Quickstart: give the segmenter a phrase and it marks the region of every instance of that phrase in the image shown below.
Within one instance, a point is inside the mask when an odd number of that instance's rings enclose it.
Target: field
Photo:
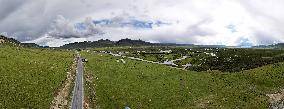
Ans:
[[[83,51],[82,55],[90,61],[85,66],[86,72],[85,76],[86,80],[86,95],[89,99],[90,107],[104,108],[123,108],[127,107],[134,108],[217,108],[267,108],[271,105],[267,94],[279,93],[284,88],[284,71],[283,54],[283,50],[249,49],[226,49],[231,52],[224,53],[225,49],[219,50],[219,53],[215,52],[211,55],[213,51],[205,52],[200,49],[192,49],[189,51],[183,48],[173,48],[171,53],[156,53],[165,48],[100,48]],[[204,63],[203,59],[209,59],[216,56],[224,58],[231,57],[231,55],[243,56],[244,61],[230,61],[225,63],[234,66],[239,66],[238,62],[245,65],[235,70],[228,70],[231,68],[223,67],[218,67],[218,69],[206,69],[202,70],[190,69],[196,67],[197,63]],[[179,59],[185,55],[191,56],[175,63],[185,63],[192,62],[192,66],[182,70],[180,65],[176,66],[159,64],[131,59],[128,57],[133,57],[142,58],[146,60],[151,59],[151,61],[163,62],[165,58]],[[257,64],[247,67],[247,62],[252,63],[250,59]],[[221,65],[224,59],[218,59]],[[151,55],[150,58],[145,58],[145,55]],[[219,54],[229,54],[223,56]],[[112,55],[114,54],[122,54],[120,55]],[[244,58],[246,57],[253,57],[251,58]],[[219,66],[219,64],[214,65]]]
[[[179,109],[196,108],[255,108],[260,109],[278,105],[284,102],[284,51],[281,49],[255,49],[233,48],[195,48],[173,47],[109,47],[107,48],[97,48],[82,50],[81,55],[89,60],[85,64],[84,78],[85,102],[92,108],[112,109],[113,108],[140,108],[144,109],[161,108],[175,108]],[[0,46],[0,88],[0,108],[50,108],[55,95],[60,89],[66,80],[74,59],[74,51],[69,51],[61,49],[51,49],[27,48],[12,46]],[[280,100],[271,99],[271,94],[275,94]]]
[[[67,72],[69,71],[74,58],[73,52],[68,52],[64,50],[35,49],[29,48],[15,47],[0,45],[0,81],[0,108],[16,109],[19,108],[38,108],[45,109],[50,108],[53,98],[56,92],[66,78]]]
[[[182,68],[185,64],[190,64],[190,67],[186,68],[186,69],[194,71],[198,71],[217,70],[228,72],[238,72],[244,70],[252,69],[270,64],[281,62],[284,62],[284,50],[280,49],[256,49],[236,48],[232,49],[226,48],[186,48],[178,47],[180,48],[166,47],[156,47],[134,48],[121,48],[110,48],[104,49],[109,53],[118,54],[123,56],[139,58],[145,60],[157,62],[174,66]],[[97,49],[98,52],[101,49]]]

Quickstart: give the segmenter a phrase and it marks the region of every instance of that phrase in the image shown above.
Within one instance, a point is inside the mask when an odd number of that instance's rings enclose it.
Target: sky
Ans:
[[[35,43],[40,45],[57,47],[68,43],[84,41],[93,41],[101,39],[108,39],[116,41],[123,38],[140,39],[150,42],[163,43],[195,44],[212,45],[247,46],[266,44],[264,45],[284,42],[284,12],[284,0],[0,0],[0,33],[9,37],[14,38],[22,42]]]

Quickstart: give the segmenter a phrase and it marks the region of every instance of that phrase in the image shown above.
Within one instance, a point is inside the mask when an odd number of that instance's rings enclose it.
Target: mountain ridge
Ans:
[[[101,39],[97,41],[91,41],[77,42],[66,44],[62,46],[59,47],[62,48],[68,48],[66,49],[75,48],[85,48],[102,47],[108,47],[125,46],[194,46],[194,44],[184,44],[168,43],[153,43],[141,40],[142,39],[134,40],[128,38],[124,38],[126,39],[121,39],[117,41],[112,41],[108,39]]]

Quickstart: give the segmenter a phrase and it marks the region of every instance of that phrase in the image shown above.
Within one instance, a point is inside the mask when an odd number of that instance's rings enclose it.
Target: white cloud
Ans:
[[[4,2],[6,5],[0,5],[0,32],[7,32],[16,38],[22,41],[31,41],[38,42],[40,38],[43,42],[53,40],[53,43],[44,43],[48,45],[57,46],[70,42],[86,40],[95,40],[101,38],[114,40],[118,40],[125,37],[136,39],[141,39],[154,42],[191,43],[198,44],[212,44],[241,45],[244,41],[239,39],[246,39],[245,43],[262,44],[269,44],[279,42],[284,42],[284,31],[282,31],[284,24],[282,10],[284,10],[284,1],[280,0],[258,1],[260,0],[174,0],[125,0],[121,1],[113,0],[71,0],[40,0],[36,1],[26,0],[20,1],[18,0],[13,2]],[[114,23],[110,26],[94,26],[91,21],[90,17],[95,20],[106,19],[116,22],[128,21],[134,19],[145,21],[164,21],[172,25],[155,26],[151,29],[138,29],[134,27],[123,27]],[[80,22],[85,24],[87,29],[83,31],[79,31],[73,26]],[[234,32],[227,27],[234,24]],[[58,19],[58,15],[65,16]],[[78,40],[73,36],[80,37]],[[106,34],[95,34],[101,32]],[[71,39],[65,39],[72,37]]]
[[[86,28],[84,30],[76,28],[73,23],[71,23],[67,18],[66,20],[63,16],[59,15],[57,19],[55,21],[51,26],[51,30],[47,32],[50,37],[59,38],[79,38],[92,36],[104,33],[101,30],[94,26],[93,21],[92,23],[92,18],[88,17],[84,20],[86,21],[80,24]]]

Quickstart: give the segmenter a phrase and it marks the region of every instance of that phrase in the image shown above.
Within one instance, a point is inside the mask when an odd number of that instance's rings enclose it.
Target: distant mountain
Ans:
[[[152,43],[143,41],[141,40],[133,40],[126,38],[127,39],[122,39],[116,42],[116,45],[121,46],[137,46],[150,45],[154,45]]]
[[[140,40],[133,40],[126,38],[127,39],[122,39],[118,41],[111,41],[107,39],[106,40],[102,39],[97,41],[88,41],[80,42],[70,43],[62,46],[59,48],[85,48],[102,47],[106,47],[123,46],[139,46],[154,45],[154,44]]]
[[[279,48],[284,48],[284,43],[277,43],[279,44],[272,45],[272,47]]]
[[[32,48],[45,48],[34,43],[21,43],[22,46]]]
[[[29,47],[34,47],[39,48],[40,46],[34,43],[22,43],[19,41],[13,38],[9,38],[2,35],[0,35],[0,45],[3,44],[1,45],[5,44],[4,45],[14,46]]]
[[[101,39],[101,40],[91,42],[91,41],[78,42],[66,44],[60,47],[61,48],[83,48],[98,47],[110,47],[114,45],[116,43],[107,39],[105,40]]]
[[[107,47],[124,46],[186,46],[199,47],[192,44],[184,44],[168,43],[152,43],[144,41],[139,39],[140,40],[134,40],[126,38],[127,39],[122,39],[118,41],[111,41],[107,39],[105,40],[102,39],[97,41],[89,41],[79,42],[71,43],[61,46],[60,48],[70,49],[77,48],[88,48],[103,47]]]
[[[279,43],[277,44],[267,45],[263,45],[253,46],[253,48],[284,48],[284,43]]]

